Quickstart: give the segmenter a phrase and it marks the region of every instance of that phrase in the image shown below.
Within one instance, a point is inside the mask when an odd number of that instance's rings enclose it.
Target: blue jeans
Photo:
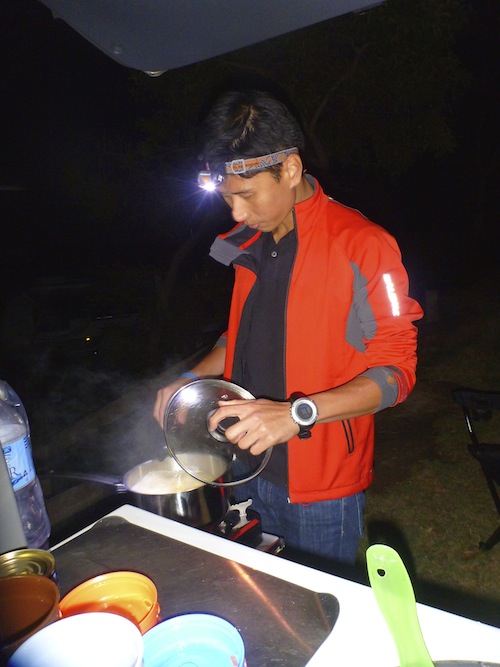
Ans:
[[[343,563],[354,564],[356,558],[359,542],[363,534],[364,522],[365,493],[361,492],[341,499],[314,502],[305,504],[292,504],[287,501],[287,490],[258,476],[249,482],[234,488],[236,501],[240,502],[252,498],[251,508],[258,512],[261,517],[263,531],[284,538],[286,546],[313,555]]]

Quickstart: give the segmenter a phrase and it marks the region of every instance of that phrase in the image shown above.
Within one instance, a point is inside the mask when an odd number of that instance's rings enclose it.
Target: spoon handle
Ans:
[[[403,562],[397,552],[389,546],[377,544],[369,547],[366,554],[368,572],[370,583],[379,607],[385,619],[397,648],[401,667],[435,667],[425,644],[417,615],[416,602],[411,581]]]

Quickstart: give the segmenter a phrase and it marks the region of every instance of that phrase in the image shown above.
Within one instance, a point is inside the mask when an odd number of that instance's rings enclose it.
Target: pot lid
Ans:
[[[182,468],[198,481],[216,486],[234,486],[248,481],[258,475],[267,464],[272,452],[270,448],[262,454],[255,456],[228,441],[223,433],[234,422],[233,418],[221,421],[216,431],[210,431],[208,424],[209,417],[217,410],[219,401],[237,399],[254,399],[253,395],[243,388],[233,383],[216,379],[201,379],[188,384],[179,389],[171,398],[164,415],[164,432],[166,444],[169,453]]]

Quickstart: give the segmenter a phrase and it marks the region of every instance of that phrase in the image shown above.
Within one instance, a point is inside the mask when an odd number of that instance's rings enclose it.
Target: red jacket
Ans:
[[[423,316],[419,305],[408,296],[408,280],[397,243],[385,230],[365,218],[358,212],[329,199],[316,181],[315,195],[295,206],[295,227],[297,235],[297,254],[292,271],[286,310],[285,354],[286,358],[285,376],[287,396],[296,391],[312,394],[341,385],[369,369],[392,366],[397,383],[396,403],[403,401],[415,384],[417,331],[412,322]],[[289,497],[292,502],[310,502],[344,497],[365,489],[373,480],[374,416],[366,415],[346,421],[315,425],[309,440],[292,439],[288,446]],[[255,273],[238,262],[245,253],[250,253],[261,234],[240,224],[216,240],[212,248],[212,256],[221,261],[232,261],[235,267],[235,280],[229,319],[224,377],[231,378],[236,339],[244,303],[255,281]]]

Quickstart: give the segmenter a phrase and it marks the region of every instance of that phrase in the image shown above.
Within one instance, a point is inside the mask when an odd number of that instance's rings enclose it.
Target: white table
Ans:
[[[308,663],[308,667],[396,667],[400,662],[391,636],[377,605],[370,587],[347,580],[271,555],[159,516],[129,505],[124,505],[108,515],[122,518],[141,527],[228,559],[316,592],[332,593],[340,602],[340,614],[332,632]],[[418,603],[418,614],[423,634],[433,660],[481,660],[500,663],[500,629]],[[54,547],[54,550],[73,539],[75,535]]]

